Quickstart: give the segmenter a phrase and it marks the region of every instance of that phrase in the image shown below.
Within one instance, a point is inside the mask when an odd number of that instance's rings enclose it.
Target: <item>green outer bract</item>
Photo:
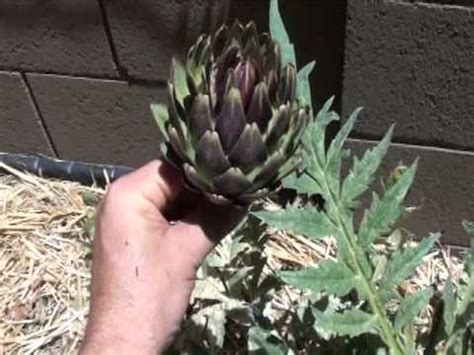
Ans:
[[[203,194],[212,202],[222,204],[232,203],[246,205],[274,191],[284,177],[295,170],[301,164],[300,137],[310,120],[310,107],[299,104],[296,98],[297,82],[296,67],[291,63],[282,66],[280,46],[267,34],[259,34],[253,21],[244,27],[237,20],[230,29],[224,25],[212,36],[202,35],[190,49],[185,64],[173,59],[171,66],[171,77],[168,83],[168,111],[159,105],[152,105],[152,109],[164,139],[162,150],[164,157],[182,172],[188,187]]]

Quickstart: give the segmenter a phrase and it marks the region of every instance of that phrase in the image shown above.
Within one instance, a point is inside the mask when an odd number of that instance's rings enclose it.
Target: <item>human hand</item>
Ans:
[[[234,207],[213,205],[183,189],[179,173],[162,162],[154,161],[140,169],[118,180],[111,185],[98,210],[93,251],[93,259],[90,312],[81,354],[155,354],[166,349],[179,329],[189,302],[197,269],[204,258],[221,238],[233,229],[244,217],[245,211]]]

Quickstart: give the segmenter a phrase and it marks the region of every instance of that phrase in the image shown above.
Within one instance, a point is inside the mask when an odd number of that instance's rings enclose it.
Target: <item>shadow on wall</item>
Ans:
[[[78,25],[88,25],[92,24],[96,25],[100,23],[100,17],[97,16],[97,1],[91,0],[82,1],[80,5],[73,5],[62,0],[2,0],[0,7],[0,21],[4,24],[10,25],[14,27],[24,27],[33,28],[39,23],[43,24],[49,23],[55,27],[63,29]],[[50,20],[54,19],[54,23]]]
[[[108,77],[114,77],[115,73],[111,59],[109,46],[102,24],[102,18],[98,2],[94,0],[82,0],[79,5],[70,5],[73,1],[51,0],[0,0],[0,42],[2,46],[0,53],[0,69],[17,70]]]
[[[138,25],[148,32],[148,37],[159,37],[164,40],[171,41],[175,41],[179,46],[186,47],[190,46],[199,34],[214,31],[225,19],[227,15],[230,0],[174,0],[161,2],[154,0],[131,0],[127,1],[105,0],[98,0],[105,5],[106,9],[111,11],[110,15],[113,17],[117,16],[130,17],[131,15]],[[115,21],[112,17],[111,22]]]
[[[66,28],[79,25],[98,24],[102,21],[97,16],[98,5],[102,4],[106,6],[120,6],[124,11],[138,16],[139,23],[147,22],[151,25],[146,29],[151,30],[150,35],[162,34],[166,27],[167,19],[170,14],[176,17],[178,26],[173,29],[173,40],[187,40],[188,21],[193,19],[192,12],[196,6],[204,9],[202,27],[202,31],[216,28],[218,19],[215,10],[218,6],[224,9],[221,15],[225,18],[230,0],[207,0],[203,1],[187,0],[171,0],[158,5],[156,0],[132,0],[128,1],[118,0],[83,0],[76,4],[62,0],[2,0],[0,7],[0,19],[2,23],[18,27],[27,27],[32,28],[39,23],[51,22],[47,20],[54,19],[53,27]],[[164,11],[156,11],[157,7]],[[168,6],[172,10],[165,10]]]
[[[289,33],[296,46],[298,65],[302,66],[313,60],[317,61],[316,70],[312,78],[312,88],[315,105],[319,106],[331,96],[336,94],[335,109],[340,110],[340,100],[342,89],[342,79],[346,9],[346,0],[280,0],[280,9]],[[269,0],[234,0],[230,2],[229,17],[229,22],[238,17],[243,23],[252,20],[256,21],[259,30],[268,30],[268,16]]]
[[[425,0],[422,2],[431,3],[445,5],[461,6],[474,7],[474,3],[473,0]],[[412,3],[419,1],[420,0],[403,0],[401,1]]]
[[[150,80],[167,80],[169,71],[169,63],[174,54],[184,58],[187,50],[194,42],[201,33],[210,33],[226,20],[230,0],[179,0],[169,1],[137,0],[125,1],[103,0],[110,26],[112,36],[122,68],[126,71],[131,78]]]
[[[235,17],[245,23],[253,19],[262,31],[268,29],[268,16],[269,0],[82,0],[79,5],[72,5],[72,1],[56,0],[2,0],[0,7],[0,38],[4,51],[0,55],[0,68],[12,70],[18,69],[30,71],[105,77],[117,77],[122,73],[122,79],[160,81],[167,81],[169,73],[169,62],[174,55],[184,56],[187,50],[200,34],[212,32],[223,22],[232,22]],[[344,44],[346,0],[280,0],[281,10],[291,36],[296,44],[300,66],[312,60],[317,59],[317,67],[312,81],[315,103],[319,105],[332,95],[336,95],[336,109],[340,106]],[[117,57],[120,73],[115,72],[109,45],[101,5],[105,11]]]
[[[145,0],[83,0],[79,2],[59,0],[1,0],[0,5],[0,41],[4,50],[0,53],[0,68],[11,70],[20,70],[101,77],[106,78],[119,76],[114,69],[110,48],[117,48],[118,64],[122,69],[126,80],[128,70],[132,79],[159,80],[167,80],[169,61],[174,54],[183,55],[186,50],[202,32],[209,32],[225,21],[229,0],[171,0],[167,1]],[[107,25],[109,23],[111,36],[108,36]]]

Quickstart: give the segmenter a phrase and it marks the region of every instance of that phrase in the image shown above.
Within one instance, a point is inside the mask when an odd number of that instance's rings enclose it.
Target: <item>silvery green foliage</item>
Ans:
[[[273,329],[271,318],[271,305],[274,294],[278,291],[282,284],[268,267],[263,248],[267,238],[261,225],[256,218],[249,216],[244,226],[239,230],[223,239],[199,270],[188,316],[183,325],[183,330],[173,348],[180,354],[187,353],[191,354],[200,353],[212,354],[231,353],[246,353],[248,349],[264,348],[271,354],[286,353],[289,349],[277,331]],[[275,352],[279,349],[285,352]]]
[[[413,336],[416,318],[427,307],[433,295],[433,290],[428,288],[405,298],[397,291],[400,284],[411,276],[439,238],[439,234],[432,234],[413,247],[403,247],[401,243],[385,260],[382,267],[371,246],[375,241],[393,231],[395,224],[406,211],[402,204],[413,182],[418,162],[402,170],[381,196],[373,192],[371,205],[364,213],[360,223],[354,222],[354,211],[359,205],[358,198],[368,191],[378,168],[389,147],[392,127],[378,145],[366,151],[360,159],[355,157],[349,173],[345,176],[341,176],[341,166],[344,159],[350,155],[345,143],[357,119],[360,109],[356,110],[341,128],[327,148],[325,134],[327,126],[332,122],[340,120],[338,114],[331,110],[332,98],[321,109],[303,136],[305,169],[290,176],[285,181],[285,185],[300,194],[322,196],[325,205],[320,208],[310,204],[295,207],[291,205],[280,211],[262,211],[254,214],[268,225],[301,234],[313,239],[331,236],[337,240],[338,250],[337,261],[327,260],[305,269],[281,271],[280,276],[282,281],[316,295],[351,297],[357,300],[347,309],[336,311],[331,308],[321,310],[312,305],[307,305],[314,315],[314,327],[321,336],[354,338],[366,334],[375,335],[381,341],[372,343],[374,352],[384,349],[393,354],[411,354],[427,346]],[[444,335],[437,338],[446,340],[445,352],[456,346],[456,351],[468,350],[466,341],[472,333],[469,325],[472,320],[472,299],[474,283],[472,279],[472,250],[466,266],[467,273],[466,282],[461,299],[454,295],[452,283],[448,282],[443,300],[443,311]],[[294,50],[280,18],[276,0],[271,5],[271,26],[276,27],[272,30],[290,60],[295,58]],[[305,67],[300,73],[300,96],[311,102],[308,81],[309,70]],[[388,301],[399,301],[399,306],[395,313],[389,313],[385,306]],[[474,227],[472,223],[465,222],[466,230],[472,234]]]
[[[356,223],[353,217],[360,208],[360,197],[369,193],[377,170],[389,148],[392,128],[378,144],[359,157],[353,158],[349,173],[341,175],[342,162],[350,155],[345,144],[360,111],[356,110],[342,127],[336,137],[326,146],[326,128],[332,122],[340,120],[338,114],[331,110],[332,98],[315,114],[312,109],[313,121],[303,135],[305,169],[285,178],[285,187],[305,196],[321,196],[325,202],[322,207],[311,203],[289,206],[279,211],[255,211],[241,230],[223,240],[201,269],[193,302],[182,333],[175,346],[179,353],[243,353],[280,354],[311,353],[330,354],[472,354],[472,344],[474,304],[474,243],[467,255],[464,275],[458,288],[449,279],[441,297],[430,287],[407,296],[400,292],[400,285],[411,276],[439,238],[438,234],[429,235],[416,245],[405,243],[403,230],[397,228],[400,219],[408,210],[402,206],[414,179],[418,162],[398,170],[389,180],[382,195],[373,192],[370,207],[363,212],[361,221]],[[337,240],[338,253],[336,260],[326,260],[309,267],[275,272],[269,268],[264,252],[266,237],[261,222],[281,230],[291,230],[310,239],[318,239],[331,236]],[[270,32],[282,49],[284,63],[296,63],[296,54],[280,15],[277,0],[272,0],[270,11]],[[288,286],[301,290],[300,295],[276,322],[271,299]],[[298,71],[297,98],[306,105],[311,105],[311,93],[308,79],[315,63],[310,63]],[[433,322],[427,335],[419,338],[416,329],[420,314],[430,305],[434,308]],[[373,243],[383,241],[390,246],[384,254],[373,247]],[[465,221],[463,225],[474,241],[474,223]],[[398,305],[389,311],[386,306],[389,302]]]
[[[313,239],[331,236],[337,240],[338,250],[337,260],[327,260],[300,270],[281,271],[280,276],[283,281],[298,288],[329,296],[350,297],[352,291],[356,300],[349,308],[336,312],[332,309],[319,310],[309,305],[313,313],[317,331],[323,331],[332,338],[348,337],[353,338],[366,334],[375,335],[391,354],[404,354],[416,352],[416,344],[405,335],[405,328],[414,327],[414,322],[419,313],[427,306],[433,290],[424,290],[404,300],[396,288],[411,275],[431,249],[439,236],[430,235],[415,247],[400,248],[389,255],[382,270],[377,270],[380,276],[374,277],[377,267],[371,246],[377,239],[391,232],[393,227],[404,212],[402,203],[414,179],[417,163],[413,163],[381,196],[373,193],[371,206],[364,214],[360,224],[354,223],[354,207],[358,205],[357,197],[368,190],[378,166],[389,145],[391,132],[374,148],[366,152],[360,160],[355,157],[351,172],[345,177],[341,177],[341,163],[348,153],[345,149],[345,142],[356,119],[358,111],[349,118],[326,150],[324,143],[326,126],[331,122],[339,119],[338,115],[330,110],[331,100],[318,113],[314,123],[307,130],[303,139],[306,149],[305,157],[306,167],[304,171],[288,179],[288,186],[300,193],[322,196],[325,202],[321,209],[313,205],[291,206],[279,211],[262,211],[254,214],[271,226],[296,232]],[[401,300],[401,305],[395,314],[389,314],[384,304],[394,299]]]

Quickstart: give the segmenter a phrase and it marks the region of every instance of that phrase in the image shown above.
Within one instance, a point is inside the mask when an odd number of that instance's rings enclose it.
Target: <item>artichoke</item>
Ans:
[[[301,136],[310,118],[310,108],[299,104],[296,97],[297,85],[296,69],[294,64],[282,65],[280,46],[267,33],[259,34],[253,21],[244,27],[237,20],[230,28],[224,25],[213,35],[202,35],[190,49],[185,64],[173,58],[171,66],[171,77],[168,83],[168,112],[158,105],[151,105],[163,137],[162,152],[165,158],[182,171],[188,187],[205,195],[210,201],[220,204],[232,203],[246,205],[276,189],[282,178],[295,170],[301,162],[299,151]]]

